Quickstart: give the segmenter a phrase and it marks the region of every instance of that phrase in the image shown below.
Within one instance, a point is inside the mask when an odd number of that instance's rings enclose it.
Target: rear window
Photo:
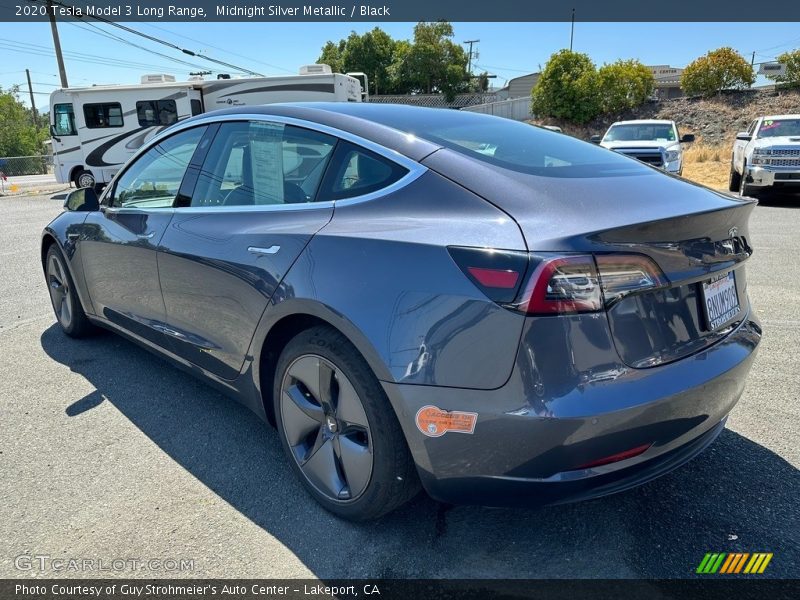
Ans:
[[[651,169],[636,161],[609,150],[579,140],[575,138],[521,122],[474,113],[451,110],[422,111],[399,108],[391,111],[382,111],[377,121],[388,126],[430,141],[483,162],[522,173],[553,177],[594,177],[636,173],[652,173]]]

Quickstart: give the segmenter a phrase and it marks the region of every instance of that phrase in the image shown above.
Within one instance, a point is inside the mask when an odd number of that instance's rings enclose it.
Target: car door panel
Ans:
[[[173,213],[172,209],[147,211],[105,208],[101,211],[89,214],[83,226],[81,253],[84,274],[93,305],[98,316],[108,320],[146,339],[159,343],[165,343],[156,326],[164,323],[166,314],[158,279],[156,251]]]
[[[105,196],[100,210],[89,214],[83,225],[80,240],[83,271],[96,314],[133,334],[161,345],[169,345],[163,331],[166,315],[158,275],[157,252],[158,246],[174,213],[173,205],[188,167],[206,130],[204,126],[187,130],[165,139],[145,150],[127,165]]]
[[[227,379],[235,378],[242,365],[255,329],[268,303],[291,266],[314,234],[330,220],[333,208],[321,208],[314,210],[219,213],[177,213],[163,239],[158,261],[168,325],[174,332],[172,342],[176,353],[199,366]],[[292,290],[282,290],[283,294],[290,294]]]

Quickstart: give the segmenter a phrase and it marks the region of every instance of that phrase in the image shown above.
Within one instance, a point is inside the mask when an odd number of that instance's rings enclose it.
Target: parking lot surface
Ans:
[[[799,577],[800,569],[800,197],[775,198],[756,207],[751,222],[751,242],[756,251],[748,266],[749,294],[766,332],[745,392],[718,441],[688,465],[642,487],[610,497],[577,504],[528,510],[443,506],[423,496],[378,522],[358,525],[337,520],[314,504],[292,475],[274,432],[241,406],[133,344],[107,332],[80,342],[65,337],[55,324],[39,262],[39,238],[42,227],[61,211],[62,200],[32,196],[0,199],[3,217],[0,221],[0,447],[0,577],[62,576],[189,577],[439,577],[460,578],[691,577],[706,552],[774,552],[766,577]],[[187,570],[52,571],[16,558],[22,555],[101,560],[189,559]]]

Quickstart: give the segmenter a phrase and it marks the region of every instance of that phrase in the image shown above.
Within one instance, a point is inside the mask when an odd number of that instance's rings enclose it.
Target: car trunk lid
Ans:
[[[744,264],[751,252],[747,222],[756,202],[722,194],[642,167],[623,174],[606,173],[599,177],[545,177],[492,168],[441,150],[426,159],[426,165],[466,185],[508,213],[519,224],[531,252],[644,255],[656,263],[666,277],[665,286],[627,295],[604,307],[619,355],[628,366],[643,368],[674,361],[711,345],[729,333],[748,313]]]

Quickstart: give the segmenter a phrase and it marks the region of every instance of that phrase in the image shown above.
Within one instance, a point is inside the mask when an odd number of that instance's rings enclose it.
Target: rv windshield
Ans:
[[[63,103],[53,105],[53,130],[56,136],[65,136],[76,135],[75,120],[73,106],[71,103]]]

